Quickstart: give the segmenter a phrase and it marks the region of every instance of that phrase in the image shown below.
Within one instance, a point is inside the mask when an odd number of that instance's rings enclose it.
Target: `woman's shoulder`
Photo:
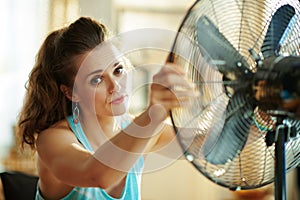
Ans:
[[[73,132],[71,130],[68,122],[67,119],[64,119],[57,122],[48,128],[40,132],[38,135],[37,141],[38,141],[42,139],[56,138],[59,139],[68,135],[73,136]]]
[[[68,119],[63,119],[55,123],[48,128],[42,131],[42,132],[46,132],[61,131],[71,131],[69,124],[67,120]]]

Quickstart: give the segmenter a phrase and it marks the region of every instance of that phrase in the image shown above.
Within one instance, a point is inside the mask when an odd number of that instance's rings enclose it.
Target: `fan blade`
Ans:
[[[266,35],[261,48],[261,51],[265,59],[266,58],[272,56],[277,56],[280,46],[280,42],[284,35],[284,34],[288,27],[290,23],[292,18],[295,14],[295,10],[292,6],[288,5],[284,5],[279,8],[272,17],[271,21],[268,27]]]
[[[249,99],[247,99],[245,93],[241,91],[239,91],[234,94],[227,107],[225,115],[225,121],[224,126],[221,132],[216,131],[212,131],[210,135],[207,138],[202,148],[202,152],[208,162],[216,165],[219,164],[224,164],[230,160],[234,159],[239,152],[241,152],[246,143],[251,125],[253,121],[253,107],[250,103]]]
[[[197,22],[197,40],[199,44],[208,54],[213,60],[217,67],[220,72],[226,75],[233,72],[236,76],[237,73],[243,73],[245,68],[248,68],[248,64],[240,54],[235,48],[217,28],[213,23],[208,17],[203,15],[199,19]],[[239,62],[239,67],[236,66]]]

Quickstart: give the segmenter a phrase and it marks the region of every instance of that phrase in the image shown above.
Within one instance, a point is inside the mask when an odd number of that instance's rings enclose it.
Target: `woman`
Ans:
[[[39,176],[38,192],[35,199],[140,199],[140,174],[142,170],[144,161],[143,156],[148,152],[158,149],[170,141],[175,136],[171,128],[162,124],[168,115],[168,110],[178,107],[188,101],[188,97],[194,96],[190,93],[191,85],[183,80],[184,73],[179,67],[172,64],[166,64],[153,78],[150,91],[148,108],[130,123],[126,110],[128,95],[126,86],[127,80],[127,67],[125,59],[119,56],[116,48],[107,41],[107,31],[104,25],[90,18],[81,17],[69,26],[51,33],[47,37],[39,50],[34,68],[30,74],[25,102],[19,118],[18,129],[23,138],[23,143],[29,144],[32,148],[37,150],[38,158],[37,164]],[[176,92],[170,89],[173,84],[187,89]]]

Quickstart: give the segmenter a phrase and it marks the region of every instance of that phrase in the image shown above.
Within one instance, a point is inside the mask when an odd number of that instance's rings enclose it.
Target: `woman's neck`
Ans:
[[[115,121],[114,117],[110,116],[102,116],[100,117],[95,115],[93,116],[82,116],[80,119],[81,124],[82,128],[92,147],[98,147],[111,138],[116,134],[115,125]]]

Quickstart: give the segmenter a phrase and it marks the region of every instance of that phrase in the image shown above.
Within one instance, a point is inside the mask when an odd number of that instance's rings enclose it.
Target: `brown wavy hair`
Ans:
[[[103,24],[88,17],[81,17],[73,23],[68,26],[52,32],[47,36],[40,48],[37,55],[34,67],[30,73],[28,82],[26,84],[26,92],[24,104],[18,118],[17,130],[17,134],[21,136],[22,146],[27,143],[33,149],[35,149],[36,136],[42,131],[48,128],[55,123],[65,118],[72,113],[72,103],[63,93],[60,89],[60,85],[65,85],[72,88],[76,74],[78,70],[78,66],[76,66],[76,59],[78,56],[90,51],[106,39],[108,33],[106,28]]]

